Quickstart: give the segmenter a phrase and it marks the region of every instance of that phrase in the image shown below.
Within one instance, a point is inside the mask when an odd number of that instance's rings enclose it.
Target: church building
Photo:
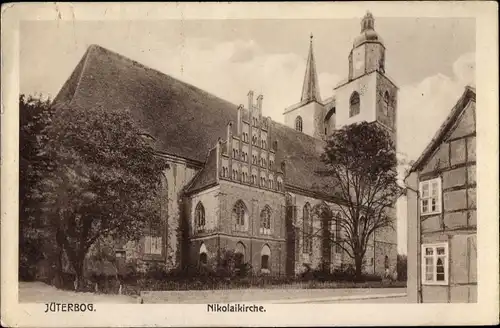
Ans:
[[[343,202],[332,181],[314,173],[323,166],[320,158],[327,135],[345,125],[363,121],[381,123],[395,139],[396,131],[397,87],[385,73],[385,45],[375,30],[375,20],[368,12],[361,22],[361,32],[355,39],[348,55],[349,73],[347,79],[336,87],[329,98],[321,98],[311,35],[306,69],[300,101],[284,110],[284,125],[266,116],[264,96],[248,92],[245,105],[236,105],[97,45],[90,46],[54,100],[54,104],[87,108],[95,106],[128,110],[144,130],[144,137],[150,140],[157,151],[170,165],[164,172],[161,215],[164,223],[161,229],[148,231],[139,243],[128,243],[116,252],[126,259],[138,259],[145,263],[158,262],[171,269],[184,264],[207,263],[214,260],[223,249],[235,250],[241,261],[250,263],[254,271],[275,274],[299,274],[306,267],[314,268],[326,264],[332,269],[354,262],[341,249],[320,235],[312,237],[308,232],[324,230],[315,210],[321,207],[337,217]],[[365,256],[364,272],[382,274],[387,270],[396,271],[396,229],[385,229],[375,232]],[[338,224],[325,227],[336,238],[341,239],[343,232]]]

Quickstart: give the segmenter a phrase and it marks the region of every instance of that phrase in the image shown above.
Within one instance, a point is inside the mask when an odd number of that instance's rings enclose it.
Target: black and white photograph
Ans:
[[[431,304],[435,314],[417,323],[438,325],[453,321],[450,313],[438,314],[438,303],[451,303],[463,310],[480,305],[475,322],[498,323],[498,277],[485,277],[498,268],[498,205],[498,117],[498,81],[484,63],[498,55],[495,44],[485,48],[484,26],[497,24],[496,3],[464,3],[414,3],[326,3],[142,4],[43,3],[25,19],[17,18],[17,35],[9,39],[17,51],[2,50],[2,290],[9,279],[8,294],[20,310],[15,318],[3,310],[7,298],[2,291],[2,322],[10,326],[26,326],[107,325],[248,325],[369,324],[369,318],[345,318],[352,309],[346,304],[359,304],[366,316],[377,308],[390,315],[385,325],[409,323],[399,311],[426,311]],[[2,18],[28,13],[30,4],[2,8]],[[425,5],[434,8],[439,15],[424,14]],[[240,323],[226,316],[249,318]],[[382,312],[372,325],[384,322]]]

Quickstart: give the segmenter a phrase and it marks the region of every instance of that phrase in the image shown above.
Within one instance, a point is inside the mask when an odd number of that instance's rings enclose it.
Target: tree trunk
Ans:
[[[362,257],[357,254],[355,256],[355,281],[360,281],[362,277]]]
[[[63,264],[62,266],[63,251],[61,247],[59,246],[56,257],[56,268],[54,278],[54,286],[57,288],[62,288],[63,286],[63,277],[62,279],[63,273]]]
[[[75,283],[75,289],[78,291],[83,289],[84,283],[84,258],[86,257],[77,257],[73,263],[73,267],[75,271],[76,276]]]
[[[62,288],[64,284],[63,281],[63,259],[64,253],[63,244],[61,238],[61,232],[58,228],[56,231],[56,242],[57,246],[56,265],[55,280],[54,284],[56,288]]]

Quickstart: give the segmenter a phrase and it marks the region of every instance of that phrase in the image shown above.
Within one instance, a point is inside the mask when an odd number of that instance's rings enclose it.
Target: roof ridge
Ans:
[[[80,84],[80,82],[84,74],[86,66],[90,53],[93,49],[92,47],[88,47],[84,54],[77,64],[68,78],[63,84],[61,88],[57,94],[52,101],[52,105],[58,103],[64,95],[68,95],[69,90],[69,96],[70,100],[66,104],[71,104],[75,96]],[[71,91],[72,84],[74,85],[74,89]]]
[[[78,80],[76,84],[73,96],[70,102],[70,105],[74,98],[74,97],[78,91],[83,76],[88,62],[92,52],[95,48],[98,45],[90,45],[87,49],[86,53],[84,54],[84,58],[83,63]]]
[[[223,98],[198,87],[190,83],[180,79],[172,76],[159,70],[148,66],[138,61],[117,52],[109,49],[97,44],[91,44],[88,49],[92,48],[97,49],[103,52],[116,57],[120,59],[131,63],[147,71],[149,71],[162,76],[167,76],[167,77],[180,82],[184,84],[189,87],[196,89],[196,90],[213,98],[216,98],[227,103],[236,107],[239,106]]]
[[[450,128],[455,124],[458,119],[465,110],[470,100],[475,101],[475,89],[468,85],[466,85],[462,94],[450,111],[446,118],[443,121],[432,138],[409,170],[409,174],[419,168],[435,150],[437,142],[441,139],[448,133]]]

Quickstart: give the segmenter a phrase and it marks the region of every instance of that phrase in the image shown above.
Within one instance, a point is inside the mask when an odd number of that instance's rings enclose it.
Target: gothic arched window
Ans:
[[[298,116],[295,121],[295,129],[298,131],[302,132],[303,128],[303,121],[301,117],[302,116]]]
[[[359,114],[360,112],[360,99],[359,95],[356,91],[352,93],[350,100],[350,107],[349,116],[351,117]]]
[[[267,244],[265,245],[264,245],[261,251],[261,269],[265,270],[269,270],[269,262],[271,254],[271,252],[270,248]]]
[[[201,202],[198,202],[198,203],[195,210],[195,222],[197,230],[203,230],[205,227],[206,220],[205,219],[205,211],[204,207]]]
[[[271,211],[267,204],[261,212],[260,217],[260,233],[263,234],[269,235],[271,231]]]
[[[236,245],[235,252],[235,266],[238,268],[242,266],[240,265],[243,265],[245,261],[245,256],[246,250],[244,245],[242,242],[238,242]]]
[[[308,203],[307,202],[303,209],[303,253],[310,253],[312,250],[312,238],[313,228],[311,216],[311,211],[310,204]]]
[[[388,116],[389,115],[390,99],[389,94],[387,91],[384,93],[383,102],[383,107],[384,115]]]
[[[204,243],[202,243],[199,250],[199,260],[200,264],[207,264],[208,260],[207,249]]]
[[[247,209],[243,201],[239,200],[235,203],[232,214],[233,218],[233,221],[235,225],[235,230],[241,231],[246,230],[247,213]]]

